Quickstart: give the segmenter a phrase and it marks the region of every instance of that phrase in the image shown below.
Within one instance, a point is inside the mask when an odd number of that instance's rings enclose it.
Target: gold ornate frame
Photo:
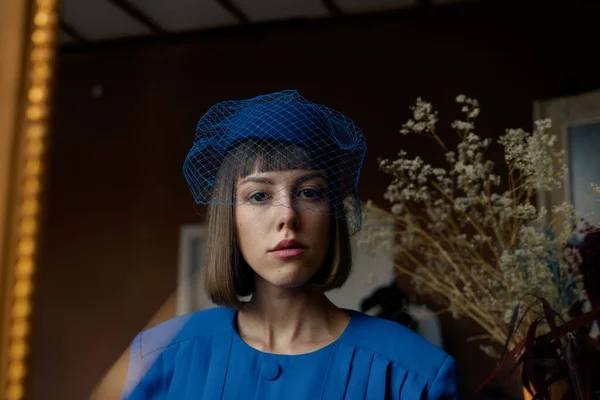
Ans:
[[[32,297],[39,232],[45,151],[47,146],[55,58],[56,54],[59,0],[12,0],[0,2],[0,132],[0,398],[8,400],[26,399],[27,358],[32,309]]]

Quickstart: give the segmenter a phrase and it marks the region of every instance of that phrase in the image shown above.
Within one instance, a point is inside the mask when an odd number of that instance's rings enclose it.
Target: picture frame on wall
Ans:
[[[203,283],[202,274],[204,258],[206,250],[207,228],[206,224],[189,224],[181,226],[180,231],[178,266],[177,288],[176,299],[176,312],[177,316],[213,307],[214,305],[205,292]]]
[[[568,175],[562,187],[549,192],[538,193],[537,200],[538,207],[542,206],[549,210],[565,202],[572,203],[577,213],[584,218],[590,218],[592,223],[597,223],[600,215],[600,207],[590,183],[600,184],[600,160],[597,156],[597,149],[600,144],[600,91],[592,91],[571,96],[535,101],[534,106],[534,120],[549,118],[552,122],[551,133],[557,136],[557,149],[564,152],[565,157],[564,161],[568,169]],[[580,220],[568,221],[579,228],[584,228]],[[545,223],[551,222],[548,215]],[[565,222],[561,221],[558,226],[563,226]]]

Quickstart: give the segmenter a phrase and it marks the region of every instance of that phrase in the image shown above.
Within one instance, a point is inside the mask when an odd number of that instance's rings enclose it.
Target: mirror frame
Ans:
[[[0,398],[8,400],[19,400],[27,397],[26,383],[28,368],[34,282],[37,259],[44,183],[43,174],[50,127],[51,104],[56,56],[58,43],[59,0],[11,0],[0,2],[0,83],[2,88],[0,92]]]

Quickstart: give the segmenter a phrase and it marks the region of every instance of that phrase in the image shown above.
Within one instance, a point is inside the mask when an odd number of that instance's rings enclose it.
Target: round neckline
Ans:
[[[253,347],[243,340],[236,328],[236,323],[238,311],[236,310],[232,313],[233,317],[231,323],[231,327],[233,332],[234,340],[237,340],[244,347],[251,351],[266,357],[282,357],[286,358],[299,357],[308,357],[316,355],[322,352],[325,352],[335,347],[348,335],[351,328],[355,321],[355,312],[352,310],[341,308],[341,310],[346,312],[349,315],[350,319],[341,334],[332,342],[318,349],[309,352],[294,354],[286,354],[266,352]]]

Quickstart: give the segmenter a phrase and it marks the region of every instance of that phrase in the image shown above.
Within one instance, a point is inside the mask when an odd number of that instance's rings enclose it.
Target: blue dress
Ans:
[[[244,342],[235,329],[236,310],[225,307],[218,307],[178,317],[138,334],[132,343],[128,377],[121,399],[136,400],[146,399],[185,400],[197,399],[212,400],[252,399],[261,400],[325,400],[352,399],[370,400],[391,399],[457,399],[456,364],[450,356],[415,333],[399,324],[350,310],[350,322],[340,337],[332,343],[311,353],[296,355],[285,355],[266,353],[256,350]]]

